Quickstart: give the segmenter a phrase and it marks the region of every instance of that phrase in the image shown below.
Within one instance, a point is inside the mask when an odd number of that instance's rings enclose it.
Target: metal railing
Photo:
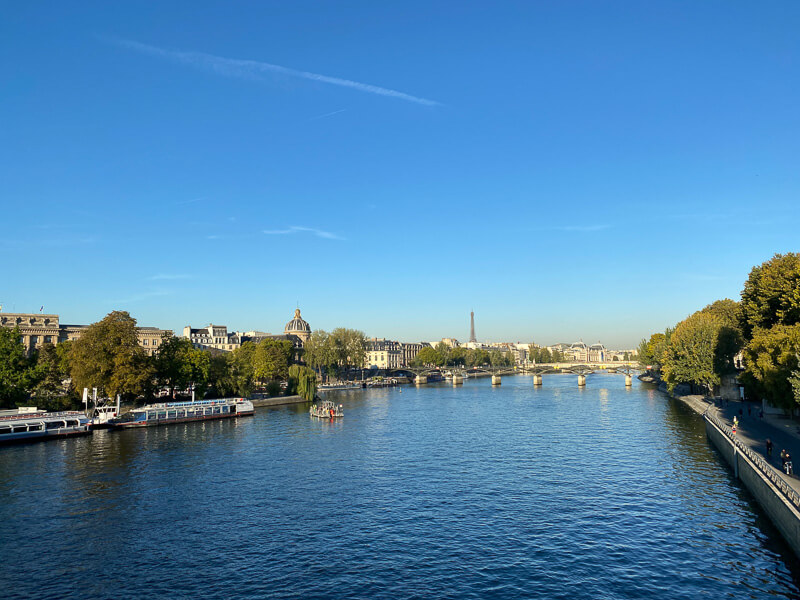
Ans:
[[[783,477],[760,455],[751,448],[740,441],[730,427],[715,416],[706,412],[703,416],[710,421],[728,437],[737,449],[749,459],[783,494],[796,508],[800,509],[800,495],[784,481]]]

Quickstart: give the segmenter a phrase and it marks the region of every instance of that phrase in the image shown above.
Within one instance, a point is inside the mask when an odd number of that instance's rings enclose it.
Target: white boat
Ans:
[[[319,405],[311,405],[309,412],[310,416],[325,419],[343,418],[343,408],[341,404],[337,405],[330,401],[321,401]]]
[[[31,407],[24,407],[15,410],[0,411],[0,444],[8,444],[17,442],[34,441],[86,434],[90,433],[90,420],[83,412],[71,411],[53,412],[39,411]]]
[[[221,399],[164,403],[153,404],[132,410],[124,415],[110,420],[109,425],[114,428],[127,428],[163,425],[175,423],[210,420],[243,416],[249,416],[254,414],[254,406],[252,402],[243,398],[227,398]]]

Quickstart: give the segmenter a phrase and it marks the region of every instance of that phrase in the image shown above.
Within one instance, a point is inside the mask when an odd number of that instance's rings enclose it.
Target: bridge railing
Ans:
[[[730,427],[715,416],[707,412],[703,415],[726,435],[731,440],[735,447],[751,461],[781,492],[796,508],[800,509],[800,495],[784,481],[783,477],[759,454],[739,440]]]

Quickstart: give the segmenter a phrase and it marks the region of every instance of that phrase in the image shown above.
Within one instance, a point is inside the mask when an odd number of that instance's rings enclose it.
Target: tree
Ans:
[[[435,350],[437,354],[437,360],[435,364],[438,366],[445,366],[449,363],[451,351],[451,347],[443,342],[440,342],[436,345]]]
[[[154,374],[154,370],[144,350],[139,346],[135,320],[126,311],[113,311],[100,321],[87,327],[80,338],[73,342],[69,357],[70,373],[76,389],[97,387],[110,397],[120,394],[128,398],[133,398],[145,392],[150,387]]]
[[[254,364],[254,357],[256,346],[253,342],[247,341],[231,353],[228,362],[228,372],[232,393],[245,397],[249,396],[253,389],[255,377]]]
[[[772,405],[787,408],[794,408],[797,401],[791,379],[794,373],[800,369],[798,358],[800,351],[800,324],[788,325],[779,324],[767,329],[758,327],[753,330],[753,337],[744,350],[745,362],[745,371],[741,377],[748,389],[769,401]]]
[[[670,336],[668,345],[661,360],[661,369],[662,377],[671,392],[680,383],[692,383],[708,389],[709,394],[720,382],[720,373],[719,369],[720,359],[718,352],[719,339],[724,327],[720,319],[711,314],[700,311],[680,322]]]
[[[450,353],[449,359],[449,363],[454,366],[464,366],[466,363],[467,349],[461,347],[457,347],[452,349]]]
[[[154,358],[155,376],[159,386],[168,388],[171,396],[175,390],[184,390],[193,384],[202,388],[208,380],[211,359],[208,352],[195,348],[190,340],[169,334],[162,339],[158,352]]]
[[[775,325],[794,325],[800,322],[800,253],[788,253],[786,254],[777,254],[771,259],[752,269],[742,291],[741,312],[742,328],[746,339],[752,339],[755,328],[767,329]]]
[[[63,353],[59,353],[56,346],[47,342],[38,351],[35,356],[35,374],[36,382],[32,391],[36,401],[36,405],[50,410],[64,410],[77,407],[76,398],[70,396],[63,382],[69,377],[67,365],[63,359]]]
[[[263,382],[273,380],[285,380],[288,376],[288,369],[294,352],[294,348],[292,342],[288,340],[281,340],[266,338],[258,343],[253,354],[253,365],[255,378]]]
[[[0,326],[0,406],[8,408],[22,403],[28,399],[30,389],[35,381],[36,375],[30,363],[25,354],[25,348],[21,340],[19,328],[10,329]]]
[[[316,395],[317,383],[317,377],[315,372],[309,367],[300,365],[292,365],[289,369],[289,384],[287,392],[291,394],[296,393],[307,401],[313,401]]]
[[[437,352],[432,347],[427,346],[422,348],[415,358],[414,362],[417,366],[434,365],[438,364],[440,358]]]
[[[630,353],[627,351],[625,351],[623,357],[623,361],[630,361],[631,357],[630,358]]]

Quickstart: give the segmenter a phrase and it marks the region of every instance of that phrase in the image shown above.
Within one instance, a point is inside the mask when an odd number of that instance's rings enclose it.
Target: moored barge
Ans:
[[[89,434],[91,420],[81,412],[73,411],[51,412],[32,410],[23,408],[16,411],[0,411],[0,445],[22,442],[42,440]]]
[[[224,399],[163,403],[147,405],[141,408],[132,410],[124,415],[109,421],[109,425],[113,428],[127,428],[153,426],[196,421],[201,421],[254,415],[254,407],[251,401],[241,398],[226,398]]]

